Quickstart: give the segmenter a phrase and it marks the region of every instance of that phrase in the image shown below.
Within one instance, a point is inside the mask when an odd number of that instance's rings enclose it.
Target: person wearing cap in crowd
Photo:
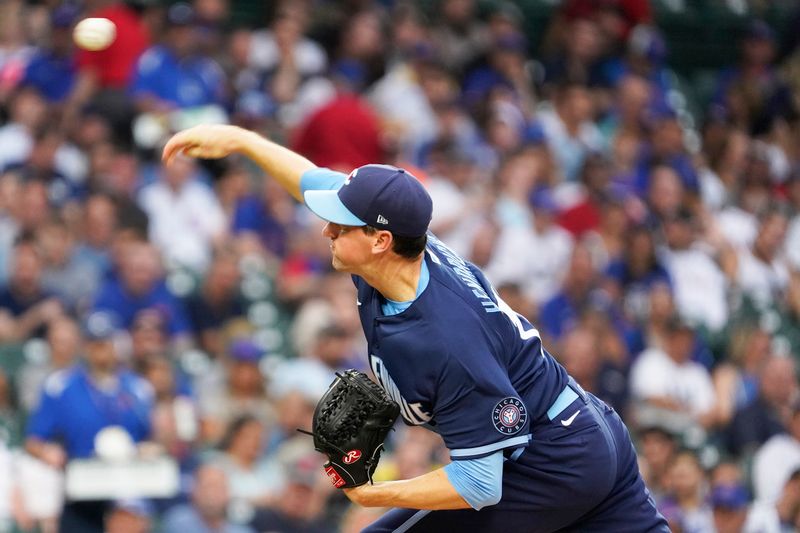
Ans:
[[[395,507],[365,531],[388,531],[400,528],[410,531],[455,530],[505,531],[511,529],[548,532],[572,526],[584,531],[635,528],[639,531],[668,531],[641,477],[628,432],[618,415],[593,395],[585,393],[552,356],[544,350],[537,330],[499,298],[481,271],[462,259],[428,231],[432,213],[432,200],[420,182],[406,170],[386,165],[364,165],[347,175],[317,167],[305,158],[254,133],[233,126],[203,125],[177,133],[165,146],[162,159],[168,164],[179,154],[212,159],[239,152],[249,157],[289,192],[327,222],[322,233],[330,242],[333,269],[350,273],[357,290],[357,304],[368,343],[370,366],[377,381],[400,405],[404,420],[409,424],[435,426],[454,460],[447,466],[408,480],[364,485],[344,491],[351,500],[364,506]]]
[[[57,468],[63,468],[68,460],[92,457],[95,453],[95,437],[103,430],[112,426],[121,427],[135,443],[149,439],[153,396],[151,387],[144,379],[120,367],[114,341],[115,328],[108,314],[94,313],[87,318],[84,329],[85,347],[85,363],[52,373],[45,381],[38,407],[32,414],[28,423],[25,449],[33,456]],[[107,501],[67,501],[60,522],[61,531],[102,532]]]
[[[69,95],[74,85],[77,74],[77,65],[74,57],[71,30],[73,23],[77,20],[79,13],[78,7],[72,4],[62,4],[55,8],[50,15],[51,35],[51,41],[48,46],[38,50],[28,63],[21,84],[36,88],[47,101],[51,103],[63,102]]]
[[[713,521],[716,533],[740,533],[748,516],[748,509],[749,495],[745,487],[738,483],[732,484],[721,484],[712,488],[710,498],[713,514]]]
[[[720,74],[711,104],[722,110],[728,117],[730,122],[754,135],[769,134],[775,119],[790,117],[793,112],[791,91],[773,63],[775,58],[777,37],[774,29],[763,20],[754,19],[748,22],[741,39],[741,55],[739,64],[724,70]]]
[[[197,20],[193,7],[185,2],[178,2],[168,7],[165,20],[166,30],[164,43],[155,45],[144,52],[140,58],[133,74],[130,89],[137,108],[140,112],[161,113],[182,109],[213,105],[226,106],[226,84],[223,70],[213,58],[197,53],[200,34],[196,26]]]
[[[212,464],[204,464],[196,470],[194,477],[190,503],[176,506],[170,509],[164,516],[160,530],[165,533],[255,533],[249,527],[233,523],[228,516],[228,507],[231,501],[227,475],[220,467]]]
[[[325,519],[323,512],[325,504],[330,493],[329,487],[320,484],[326,482],[319,469],[320,456],[316,453],[307,451],[303,453],[294,452],[299,456],[289,458],[284,465],[286,476],[286,485],[281,494],[271,505],[258,509],[250,524],[257,531],[274,531],[304,533],[333,533],[338,530],[336,525]]]
[[[225,428],[239,416],[249,414],[259,419],[264,425],[269,426],[274,422],[274,410],[267,396],[264,378],[259,365],[263,352],[255,343],[248,339],[235,339],[228,348],[224,378],[222,382],[197,385],[198,403],[200,413],[202,438],[207,442],[215,442],[223,435]]]

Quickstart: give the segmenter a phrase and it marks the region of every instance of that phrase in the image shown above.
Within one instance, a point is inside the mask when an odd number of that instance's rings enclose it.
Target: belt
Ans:
[[[552,420],[557,417],[578,398],[580,398],[586,401],[586,393],[577,383],[572,377],[569,377],[569,382],[564,388],[550,407],[547,412],[548,419]]]

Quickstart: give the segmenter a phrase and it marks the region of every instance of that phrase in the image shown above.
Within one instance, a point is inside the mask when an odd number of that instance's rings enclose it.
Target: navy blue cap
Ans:
[[[52,11],[50,19],[51,23],[54,28],[69,28],[77,19],[80,13],[80,11],[78,7],[71,4],[61,4]]]
[[[403,169],[387,165],[370,164],[355,169],[338,190],[314,190],[305,192],[304,197],[306,205],[317,215],[323,219],[333,223],[350,226],[369,226],[390,231],[394,234],[406,237],[420,237],[426,233],[432,216],[432,200],[422,184],[410,173]]]
[[[229,348],[229,355],[234,361],[255,363],[259,362],[262,356],[263,352],[254,342],[248,339],[238,339],[233,342]]]
[[[531,191],[528,198],[529,204],[534,210],[547,212],[550,213],[554,213],[558,212],[559,208],[558,204],[550,188],[546,187],[538,187]]]
[[[713,507],[717,508],[734,509],[739,509],[748,505],[749,497],[747,490],[742,486],[738,484],[730,485],[719,485],[713,488],[710,499]]]

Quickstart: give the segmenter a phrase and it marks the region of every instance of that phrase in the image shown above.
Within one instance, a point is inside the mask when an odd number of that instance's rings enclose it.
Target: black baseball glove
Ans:
[[[364,373],[354,370],[348,370],[343,373],[339,373],[317,405],[314,415],[312,432],[300,431],[312,435],[316,450],[326,455],[329,460],[323,467],[336,488],[347,488],[359,486],[372,481],[372,475],[378,463],[384,440],[399,415],[401,407]]]

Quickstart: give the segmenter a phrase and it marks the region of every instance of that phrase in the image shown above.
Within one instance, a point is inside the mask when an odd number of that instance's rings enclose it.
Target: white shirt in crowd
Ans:
[[[373,85],[368,95],[369,100],[384,121],[389,124],[400,139],[402,145],[407,152],[413,147],[436,137],[439,130],[438,121],[425,93],[417,81],[417,77],[412,67],[402,63],[393,67],[380,79]]]
[[[579,174],[586,156],[590,153],[603,151],[604,141],[599,129],[596,124],[590,121],[581,124],[577,136],[572,138],[563,122],[555,110],[550,107],[545,107],[537,112],[537,118],[547,140],[547,144],[566,181],[575,181],[579,178]]]
[[[725,326],[728,316],[728,307],[726,299],[727,280],[721,270],[705,251],[694,248],[676,251],[665,248],[661,251],[661,258],[672,279],[676,304],[679,314],[688,322],[704,324],[709,330],[716,332]]]
[[[166,261],[179,264],[199,272],[204,271],[210,262],[212,240],[223,233],[226,227],[225,214],[217,198],[210,187],[196,180],[189,180],[177,191],[172,190],[167,184],[161,181],[153,183],[143,188],[139,197],[140,206],[147,213],[150,223],[149,230],[151,242],[158,247]]]
[[[465,257],[470,257],[474,237],[482,219],[482,215],[476,211],[468,208],[469,196],[461,189],[448,179],[437,177],[431,177],[426,182],[426,187],[433,201],[433,209],[431,225],[431,230],[444,242],[457,253]],[[446,231],[441,229],[443,226],[447,227]]]
[[[749,509],[745,523],[742,530],[743,533],[794,533],[797,531],[793,526],[782,524],[781,520],[774,503],[760,501],[756,501]]]
[[[781,257],[777,258],[770,263],[765,262],[753,255],[750,248],[740,248],[737,253],[737,283],[742,292],[751,298],[758,307],[763,308],[769,306],[786,288],[789,281],[789,272],[785,261]]]
[[[679,364],[669,357],[662,349],[650,348],[641,353],[633,365],[631,372],[630,383],[631,391],[634,397],[640,400],[646,400],[652,398],[668,398],[674,400],[684,406],[687,412],[696,417],[708,412],[714,406],[714,388],[709,374],[705,367],[693,361],[689,361]]]
[[[753,464],[753,483],[756,500],[773,503],[779,498],[786,482],[794,471],[800,467],[800,442],[788,434],[780,434],[772,437],[763,444],[754,455]]]
[[[487,277],[496,287],[505,283],[514,283],[519,284],[526,296],[536,303],[541,304],[547,301],[558,291],[567,272],[574,244],[571,234],[559,226],[554,225],[541,233],[537,233],[532,226],[520,226],[506,227],[502,230],[494,253],[486,271]]]
[[[724,238],[733,246],[737,248],[742,247],[749,247],[754,241],[758,232],[758,220],[756,216],[744,210],[738,206],[727,206],[715,215],[718,227]]]

